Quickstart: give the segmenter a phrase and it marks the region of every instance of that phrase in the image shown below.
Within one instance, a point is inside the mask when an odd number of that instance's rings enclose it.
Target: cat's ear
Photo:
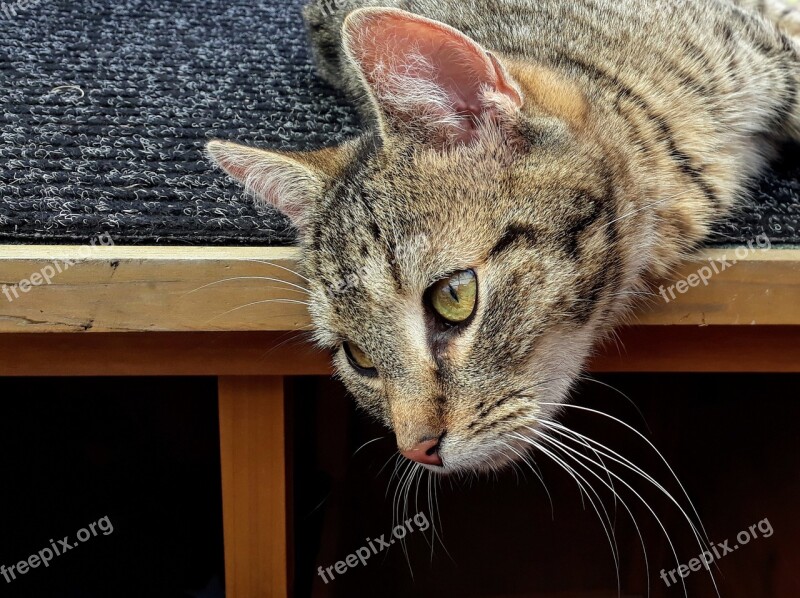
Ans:
[[[344,22],[344,46],[349,57],[357,66],[377,106],[382,126],[398,128],[404,132],[420,135],[427,141],[453,143],[466,143],[474,139],[480,122],[495,122],[516,112],[523,103],[522,92],[500,61],[467,36],[448,25],[396,9],[364,8],[351,13]]]
[[[208,156],[232,177],[244,185],[246,190],[254,194],[258,201],[271,205],[290,218],[297,229],[302,229],[314,204],[321,195],[326,181],[339,167],[340,159],[338,149],[326,149],[304,153],[282,153],[263,150],[225,141],[213,140],[207,144]]]

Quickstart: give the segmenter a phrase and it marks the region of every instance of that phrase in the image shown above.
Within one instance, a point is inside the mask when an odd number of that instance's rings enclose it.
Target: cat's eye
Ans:
[[[344,352],[353,368],[361,373],[370,376],[374,376],[378,374],[374,363],[366,353],[357,345],[351,342],[345,342],[343,345]]]
[[[449,277],[441,280],[432,285],[428,292],[428,298],[430,305],[437,315],[449,324],[457,324],[464,323],[474,314],[477,303],[477,278],[473,270],[465,270],[457,272]]]

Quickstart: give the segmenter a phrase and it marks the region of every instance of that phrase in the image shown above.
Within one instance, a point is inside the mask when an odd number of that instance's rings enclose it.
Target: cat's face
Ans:
[[[393,428],[401,452],[439,472],[486,470],[513,458],[523,450],[518,435],[530,436],[540,417],[550,415],[565,398],[610,308],[610,296],[620,288],[623,258],[618,251],[614,193],[605,161],[594,158],[598,149],[576,141],[561,119],[526,116],[520,91],[496,60],[482,56],[489,81],[476,86],[479,96],[466,99],[470,114],[441,114],[448,106],[412,106],[384,81],[365,80],[376,100],[380,129],[342,147],[303,155],[279,155],[217,142],[209,148],[217,162],[295,220],[303,238],[303,269],[309,281],[310,309],[319,343],[333,351],[337,371],[361,406]],[[372,26],[398,27],[396,11],[360,11],[368,14],[351,25],[364,41],[364,19],[373,19]],[[365,59],[361,46],[351,50],[359,66],[400,59],[396,56]],[[460,101],[468,89],[442,91]],[[457,56],[460,69],[467,60]]]
[[[546,153],[483,146],[444,157],[434,149],[408,152],[394,145],[355,158],[346,177],[327,191],[310,222],[303,269],[311,281],[311,309],[320,342],[333,350],[338,373],[361,405],[394,429],[400,450],[407,450],[426,440],[442,438],[438,453],[446,470],[473,469],[495,465],[518,449],[513,433],[528,434],[539,416],[552,413],[574,379],[593,340],[599,294],[611,284],[616,267],[610,231],[592,177],[577,186],[547,167]],[[552,181],[549,186],[520,185],[525,177]],[[518,151],[517,161],[498,162],[495,155],[513,156]]]

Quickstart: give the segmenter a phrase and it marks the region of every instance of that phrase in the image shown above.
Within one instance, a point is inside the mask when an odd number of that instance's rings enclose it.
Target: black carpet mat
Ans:
[[[284,218],[271,211],[256,209],[239,187],[211,167],[202,155],[205,140],[215,137],[282,149],[306,149],[340,141],[357,133],[358,120],[349,105],[315,76],[300,15],[301,0],[16,0],[0,6],[0,243],[82,243],[107,231],[118,244],[276,245],[293,243],[293,235]],[[761,182],[740,214],[719,225],[710,244],[740,243],[766,232],[773,243],[800,243],[800,149],[786,148],[782,162]]]

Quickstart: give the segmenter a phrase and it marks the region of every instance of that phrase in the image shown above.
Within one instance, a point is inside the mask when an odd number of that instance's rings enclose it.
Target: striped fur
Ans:
[[[394,428],[400,449],[442,434],[443,471],[481,470],[506,460],[503,439],[553,412],[542,404],[562,402],[595,343],[617,323],[650,277],[662,275],[708,233],[711,222],[731,208],[780,141],[799,135],[797,13],[776,1],[735,3],[730,0],[384,0],[380,2],[318,0],[305,10],[321,75],[357,100],[376,127],[330,155],[328,168],[315,156],[310,179],[324,184],[304,189],[308,204],[301,223],[305,271],[311,283],[311,309],[320,343],[335,350],[338,372],[363,407]],[[382,73],[365,70],[357,46],[378,47],[388,41],[369,39],[372,11],[349,12],[366,5],[400,9],[450,25],[491,53],[485,72],[496,72],[505,94],[488,95],[468,137],[443,135],[462,114],[449,112],[442,95],[409,77],[387,91],[371,80]],[[465,267],[476,270],[479,281],[478,312],[467,329],[445,332],[432,325],[421,299],[432,282]],[[380,376],[363,377],[350,367],[340,347],[345,340],[357,343],[376,363]],[[429,99],[416,120],[408,114]]]

